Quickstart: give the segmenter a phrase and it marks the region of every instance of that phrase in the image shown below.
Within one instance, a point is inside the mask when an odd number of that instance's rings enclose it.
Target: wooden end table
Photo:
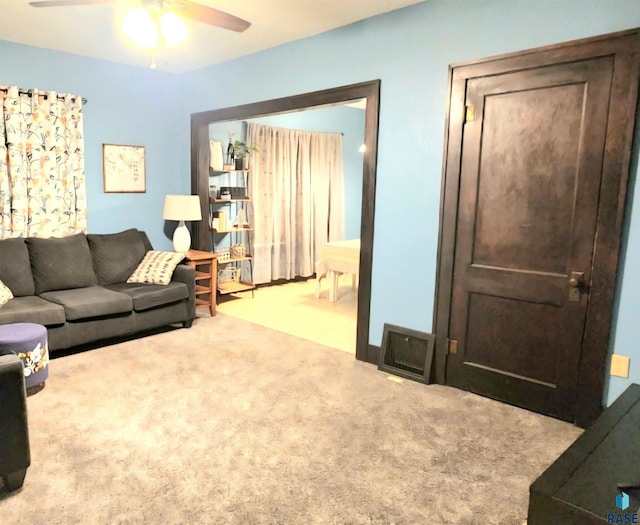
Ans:
[[[213,253],[196,250],[189,250],[185,256],[186,264],[195,269],[195,296],[196,307],[201,306],[208,306],[211,316],[216,316],[216,295],[217,265],[217,254]]]

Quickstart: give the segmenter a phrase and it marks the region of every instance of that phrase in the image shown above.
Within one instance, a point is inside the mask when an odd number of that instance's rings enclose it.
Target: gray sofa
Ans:
[[[134,228],[115,234],[79,234],[61,238],[21,238],[0,240],[0,278],[15,296],[0,308],[0,324],[20,322],[32,322],[46,325],[48,333],[49,350],[53,351],[114,337],[125,336],[175,323],[190,327],[195,316],[195,296],[194,269],[182,264],[178,265],[168,285],[125,283],[151,246],[145,233]]]

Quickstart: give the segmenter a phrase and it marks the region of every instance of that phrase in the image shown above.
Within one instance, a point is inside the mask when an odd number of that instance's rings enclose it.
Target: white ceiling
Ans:
[[[251,27],[241,34],[186,19],[190,29],[190,38],[178,48],[159,51],[156,61],[158,69],[176,73],[182,73],[242,56],[317,34],[367,18],[424,1],[420,0],[199,0],[199,3],[224,11],[251,22]],[[135,48],[126,41],[120,29],[121,20],[132,5],[138,5],[137,0],[115,0],[114,4],[64,7],[34,8],[28,5],[29,0],[0,0],[0,39],[23,44],[144,67],[150,65],[150,52]]]

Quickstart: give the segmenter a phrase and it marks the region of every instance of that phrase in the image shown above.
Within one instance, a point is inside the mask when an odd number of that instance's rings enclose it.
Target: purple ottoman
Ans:
[[[49,358],[48,351],[47,332],[45,327],[39,324],[31,323],[14,323],[10,324],[0,325],[0,355],[11,353],[22,359],[27,393],[35,393],[43,387],[48,375],[48,364]]]

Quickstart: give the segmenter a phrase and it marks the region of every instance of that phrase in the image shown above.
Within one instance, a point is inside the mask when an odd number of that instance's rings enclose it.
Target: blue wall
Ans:
[[[430,0],[424,3],[317,36],[275,48],[224,64],[184,75],[185,89],[194,95],[188,112],[220,108],[381,78],[381,98],[370,339],[371,344],[380,345],[384,322],[431,332],[433,306],[448,64],[640,26],[640,6],[637,0],[482,0]],[[637,343],[635,316],[640,302],[640,266],[632,263],[640,257],[640,220],[635,212],[628,217],[628,241],[625,248],[626,264],[620,278],[621,290],[615,313],[612,344],[617,353],[632,356],[631,378],[607,381],[606,401],[610,404],[631,381],[640,382],[640,347]],[[399,184],[404,188],[400,197],[389,198],[395,194]],[[407,286],[398,286],[398,279],[411,279]],[[409,154],[413,162],[400,161]],[[187,115],[181,127],[187,129]],[[398,258],[398,253],[411,255]]]
[[[433,305],[448,64],[640,26],[639,0],[433,0],[353,25],[179,77],[0,42],[0,82],[76,92],[86,96],[87,173],[89,181],[89,228],[93,231],[110,231],[134,225],[150,231],[154,244],[164,239],[159,218],[164,193],[188,192],[190,163],[189,134],[190,113],[243,104],[381,78],[381,93],[370,343],[380,345],[384,322],[431,332]],[[631,379],[607,379],[606,403],[610,404],[630,382],[640,382],[640,347],[637,343],[636,320],[640,296],[640,224],[637,184],[630,193],[630,212],[626,218],[622,268],[612,330],[612,350],[631,357]],[[102,142],[145,144],[148,158],[147,193],[140,196],[102,195],[100,149]],[[634,149],[634,177],[638,170],[638,145]],[[400,183],[404,190],[396,198],[391,197]],[[401,278],[409,279],[407,286],[397,286]],[[409,154],[413,162],[400,161]]]
[[[88,103],[84,106],[85,158],[88,210],[88,231],[92,233],[114,232],[133,227],[146,231],[156,249],[171,249],[171,230],[168,239],[163,231],[162,208],[165,193],[190,193],[190,166],[183,162],[179,152],[189,149],[189,134],[174,129],[183,110],[176,101],[179,94],[179,77],[165,73],[26,46],[19,45],[0,40],[0,84],[79,94],[88,99]],[[146,194],[103,194],[102,143],[144,145],[146,155]]]

